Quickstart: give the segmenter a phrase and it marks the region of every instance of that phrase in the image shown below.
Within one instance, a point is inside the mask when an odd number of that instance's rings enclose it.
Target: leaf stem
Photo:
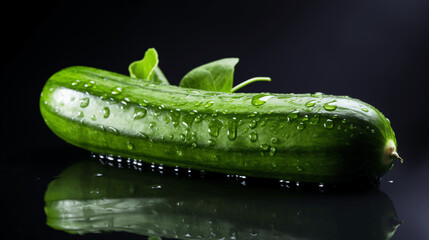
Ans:
[[[255,78],[251,78],[239,84],[232,88],[231,92],[233,93],[234,92],[240,89],[245,86],[254,82],[261,81],[271,81],[271,78],[267,77],[253,77]]]

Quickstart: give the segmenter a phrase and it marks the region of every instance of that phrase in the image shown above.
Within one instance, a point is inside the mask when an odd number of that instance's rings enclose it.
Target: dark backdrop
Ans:
[[[17,3],[3,7],[2,28],[3,35],[1,75],[2,117],[3,154],[4,164],[8,166],[19,166],[31,162],[43,162],[48,153],[65,155],[87,154],[60,140],[46,127],[39,113],[39,95],[46,80],[57,71],[70,65],[86,65],[126,74],[129,63],[142,57],[147,48],[155,46],[160,56],[160,65],[171,84],[178,84],[182,76],[192,68],[210,61],[226,57],[240,57],[240,62],[236,67],[235,84],[254,76],[269,76],[273,80],[269,83],[256,83],[243,89],[248,92],[320,92],[332,94],[347,95],[368,102],[383,112],[391,121],[398,138],[399,152],[406,162],[400,168],[409,173],[428,166],[429,154],[429,115],[428,111],[429,49],[429,0],[383,0],[379,1],[295,1],[143,1],[138,2],[120,1],[115,3],[86,1]]]

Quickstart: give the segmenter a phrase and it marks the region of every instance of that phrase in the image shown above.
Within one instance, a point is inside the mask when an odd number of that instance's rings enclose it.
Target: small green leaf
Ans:
[[[143,59],[134,62],[129,65],[129,72],[131,78],[143,79],[157,83],[162,84],[169,84],[169,83],[165,76],[162,72],[158,66],[159,63],[157,51],[153,48],[149,48],[145,53]]]
[[[181,87],[191,88],[204,90],[230,93],[233,85],[233,81],[234,69],[239,60],[238,58],[226,58],[211,62],[203,65],[193,69],[183,77],[179,85]]]

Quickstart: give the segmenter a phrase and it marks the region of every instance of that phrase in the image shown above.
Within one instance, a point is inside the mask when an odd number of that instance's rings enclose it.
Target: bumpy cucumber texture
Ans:
[[[392,167],[394,160],[400,159],[396,152],[396,139],[389,122],[380,111],[366,103],[346,96],[335,96],[318,93],[313,94],[227,93],[207,91],[154,83],[95,68],[76,66],[64,69],[56,73],[47,81],[40,98],[40,110],[46,123],[52,131],[67,142],[96,153],[139,159],[160,164],[232,174],[306,182],[340,183],[354,181],[371,180],[382,175]]]

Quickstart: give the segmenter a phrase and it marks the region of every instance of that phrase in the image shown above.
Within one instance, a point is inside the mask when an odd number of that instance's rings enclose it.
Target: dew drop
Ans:
[[[249,135],[251,143],[252,142],[256,142],[258,138],[258,136],[256,132],[251,132]]]
[[[311,107],[315,106],[315,105],[317,101],[315,100],[311,100],[305,103],[306,108],[307,107]]]
[[[297,125],[296,129],[299,131],[301,131],[305,129],[305,124],[302,122],[301,122]]]
[[[96,116],[94,114],[90,116],[90,119],[94,121],[96,121]]]
[[[92,87],[95,82],[94,81],[90,81],[90,82],[84,84],[84,87],[87,88]]]
[[[77,117],[79,118],[83,118],[84,117],[84,113],[81,111],[79,111]]]
[[[316,92],[312,94],[311,95],[311,96],[316,97],[322,97],[323,95],[323,93],[321,92]]]
[[[299,112],[297,109],[296,111],[294,111],[288,114],[288,116],[290,119],[294,119],[298,118]]]
[[[138,136],[144,139],[148,139],[148,136],[144,133],[140,132],[139,131]]]
[[[210,146],[215,146],[216,145],[216,141],[213,139],[209,139],[208,142]]]
[[[275,156],[277,150],[276,147],[271,147],[270,150],[270,155],[271,157]]]
[[[272,96],[263,94],[259,94],[254,96],[253,96],[251,100],[251,104],[255,106],[260,106],[266,103],[268,99],[274,97]]]
[[[129,150],[133,150],[134,148],[134,144],[131,142],[127,142],[127,149]]]
[[[302,119],[300,120],[304,122],[309,120],[309,119],[308,115],[305,115],[301,118]]]
[[[86,108],[89,104],[89,98],[83,98],[81,99],[80,100],[80,107],[82,108]]]
[[[249,127],[253,129],[254,128],[257,126],[258,122],[256,120],[252,120],[249,125]]]
[[[199,115],[195,117],[194,122],[198,123],[202,121],[202,117]]]
[[[304,171],[302,170],[304,169],[300,166],[296,166],[296,170],[300,172]]]
[[[136,109],[134,115],[133,114],[133,119],[141,119],[145,117],[147,113],[147,110],[143,108],[141,109]]]
[[[326,102],[323,106],[324,109],[328,111],[332,111],[336,109],[338,107],[332,103],[336,102],[334,99],[334,101],[327,103]]]
[[[117,128],[112,127],[108,127],[108,131],[114,134],[115,135],[119,135],[119,130],[115,129]]]
[[[121,94],[122,90],[120,87],[117,87],[112,90],[111,94],[116,95],[117,95]]]
[[[211,107],[214,103],[214,101],[208,101],[204,107],[207,108]]]
[[[179,136],[182,141],[185,141],[186,139],[186,138],[185,134],[180,134],[180,136]]]
[[[236,120],[233,120],[229,125],[228,127],[227,134],[228,139],[232,141],[236,139],[237,135],[237,125]]]
[[[76,81],[75,79],[74,83],[73,81],[71,85],[74,86],[78,85],[80,82],[81,81],[77,79]]]
[[[319,121],[319,117],[320,116],[316,115],[312,117],[310,117],[309,122],[310,125],[317,125]]]
[[[272,138],[271,139],[271,143],[276,144],[278,143],[278,138],[274,137]]]
[[[270,148],[271,147],[267,144],[264,144],[260,145],[261,150],[266,151],[268,151]]]
[[[335,126],[334,125],[333,120],[329,119],[327,119],[324,123],[324,128],[331,129]]]
[[[110,109],[108,107],[104,107],[103,110],[103,116],[104,118],[108,118],[110,115]]]
[[[209,124],[208,129],[208,133],[212,136],[217,137],[219,134],[219,130],[223,127],[223,123],[220,120],[216,119],[212,119],[210,123]]]

